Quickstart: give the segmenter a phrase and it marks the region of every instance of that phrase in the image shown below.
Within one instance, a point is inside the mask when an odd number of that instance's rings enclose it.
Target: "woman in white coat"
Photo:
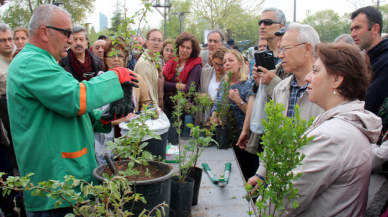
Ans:
[[[359,100],[364,99],[370,80],[370,66],[368,57],[361,53],[357,47],[350,45],[318,44],[318,57],[311,72],[305,78],[308,83],[309,100],[322,108],[324,112],[314,120],[313,125],[307,131],[308,136],[315,136],[314,140],[301,149],[301,153],[306,155],[301,164],[291,171],[295,174],[302,173],[302,175],[298,180],[293,182],[294,188],[298,188],[298,198],[293,199],[298,201],[299,207],[294,209],[286,206],[286,213],[290,216],[364,216],[367,203],[368,187],[372,166],[372,159],[371,144],[377,141],[382,126],[381,119],[370,112],[364,109],[364,102]],[[265,169],[261,164],[256,175],[247,182],[255,186],[258,180],[265,179]]]

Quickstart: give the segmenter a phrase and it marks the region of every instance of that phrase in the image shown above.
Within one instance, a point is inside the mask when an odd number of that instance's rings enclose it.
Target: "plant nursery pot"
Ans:
[[[230,146],[230,136],[228,127],[216,126],[216,140],[218,144],[218,149],[228,149]]]
[[[153,179],[141,181],[136,181],[136,193],[142,194],[148,203],[145,204],[140,201],[135,203],[133,210],[133,214],[137,216],[145,209],[150,211],[151,210],[158,205],[165,202],[169,207],[165,207],[166,215],[167,217],[169,212],[171,191],[171,179],[173,175],[173,167],[170,165],[162,162],[152,161],[148,161],[149,165],[154,167],[166,174],[161,177]],[[98,167],[93,170],[93,175],[97,180],[101,184],[104,180],[102,174],[109,165],[105,164]],[[131,211],[132,207],[132,201],[130,201],[124,205],[123,209],[126,210]],[[123,159],[122,163],[126,164],[129,162]],[[150,214],[156,217],[156,211]],[[131,189],[134,190],[134,188]]]
[[[193,198],[194,182],[195,182],[193,178],[189,177],[186,178],[185,183],[178,183],[178,178],[179,177],[176,176],[172,177],[171,185],[171,188],[170,217],[190,217],[191,215],[192,200]]]
[[[188,176],[194,179],[195,183],[194,184],[193,198],[192,203],[193,206],[198,204],[198,199],[200,187],[202,175],[202,169],[197,167],[195,167],[195,171],[193,168],[191,171]]]
[[[175,126],[173,121],[171,119],[170,121],[170,127],[168,131],[168,142],[169,142],[174,145],[180,144],[179,143],[179,134],[177,132],[177,127]]]

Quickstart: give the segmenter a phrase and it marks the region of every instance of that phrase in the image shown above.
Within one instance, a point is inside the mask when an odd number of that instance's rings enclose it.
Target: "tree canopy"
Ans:
[[[56,2],[55,0],[7,0],[4,5],[5,9],[0,15],[0,22],[8,23],[12,29],[20,26],[24,27],[28,27],[29,21],[34,11],[39,5],[46,4],[52,4]],[[86,17],[87,13],[93,12],[94,5],[95,0],[61,0],[64,4],[60,7],[64,7],[72,16],[72,21],[73,25],[82,23]]]

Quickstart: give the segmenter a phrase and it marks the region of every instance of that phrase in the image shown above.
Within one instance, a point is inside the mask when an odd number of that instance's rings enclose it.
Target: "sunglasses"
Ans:
[[[259,25],[260,26],[262,26],[260,25],[264,23],[265,26],[270,26],[275,23],[278,24],[280,24],[280,22],[277,22],[270,19],[262,19],[264,20],[259,20],[258,26]]]
[[[59,31],[65,34],[65,37],[66,35],[68,39],[73,32],[71,31],[73,30],[68,30],[54,27],[50,26],[45,26],[46,28],[50,28],[55,30],[58,31]]]

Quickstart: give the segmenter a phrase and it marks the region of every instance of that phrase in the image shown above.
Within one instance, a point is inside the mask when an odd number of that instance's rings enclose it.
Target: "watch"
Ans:
[[[239,107],[243,105],[244,103],[244,101],[242,99],[239,105],[238,104]]]

